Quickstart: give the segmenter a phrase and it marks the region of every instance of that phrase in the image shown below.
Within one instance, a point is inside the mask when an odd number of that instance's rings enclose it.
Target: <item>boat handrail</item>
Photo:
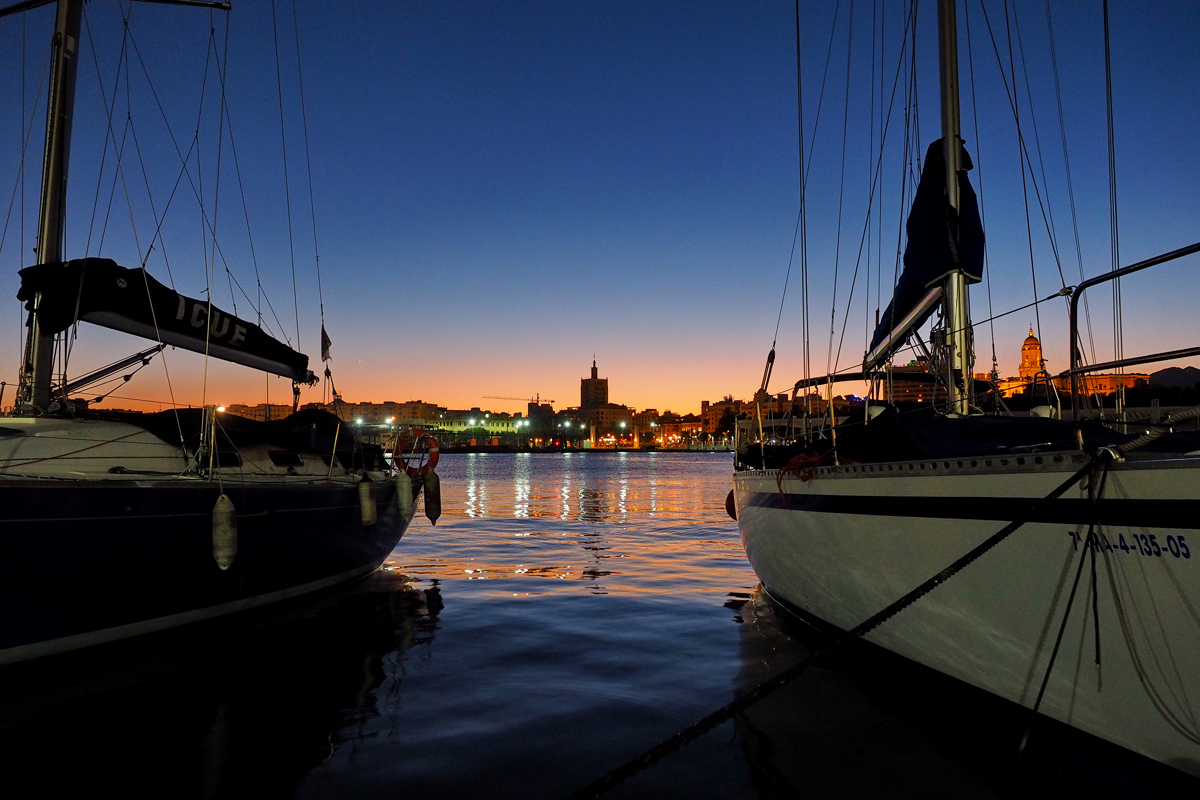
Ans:
[[[1186,357],[1200,354],[1200,346],[1149,354],[1081,367],[1079,363],[1080,359],[1078,328],[1078,305],[1080,297],[1085,290],[1099,284],[1189,255],[1200,252],[1200,241],[1187,246],[1152,257],[1120,269],[1111,271],[1084,281],[1075,287],[1071,294],[1070,305],[1070,369],[1059,376],[1071,378],[1072,416],[1078,420],[1079,375],[1089,372]]]

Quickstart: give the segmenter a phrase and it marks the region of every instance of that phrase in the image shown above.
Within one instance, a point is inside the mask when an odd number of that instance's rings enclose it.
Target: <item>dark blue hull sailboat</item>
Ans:
[[[310,593],[364,575],[382,564],[410,524],[418,491],[437,496],[433,463],[401,471],[384,461],[381,447],[362,444],[334,414],[308,410],[271,423],[241,419],[212,406],[147,414],[97,412],[76,396],[81,389],[159,353],[168,345],[289,378],[298,404],[299,386],[316,383],[305,356],[252,323],[213,305],[211,280],[207,299],[188,298],[152,278],[144,267],[129,270],[106,258],[64,258],[66,184],[83,0],[59,0],[52,46],[36,265],[21,270],[20,298],[29,312],[19,391],[13,415],[0,419],[0,621],[0,666],[208,619]],[[66,378],[66,364],[56,364],[58,344],[83,322],[150,339],[157,346],[73,381]],[[53,0],[28,0],[0,10],[1,17],[49,4]],[[178,4],[228,10],[229,3],[183,0]]]

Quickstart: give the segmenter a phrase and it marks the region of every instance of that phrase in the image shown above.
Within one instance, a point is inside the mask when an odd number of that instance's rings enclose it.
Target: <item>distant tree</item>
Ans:
[[[733,434],[736,424],[736,415],[731,408],[728,410],[719,418],[716,432],[719,434]]]

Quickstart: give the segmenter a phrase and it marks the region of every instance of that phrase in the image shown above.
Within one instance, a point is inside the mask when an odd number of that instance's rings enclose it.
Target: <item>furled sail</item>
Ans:
[[[903,258],[904,268],[898,280],[892,301],[880,318],[869,348],[876,363],[890,355],[890,351],[876,355],[876,349],[927,295],[930,289],[940,284],[947,275],[956,270],[962,270],[969,284],[982,280],[984,252],[984,237],[976,195],[966,174],[974,165],[964,147],[961,153],[961,170],[959,174],[960,208],[957,214],[946,198],[945,161],[942,138],[929,145],[913,204],[906,224],[907,242]],[[908,330],[917,329],[932,314],[937,304],[929,305],[908,324]],[[892,350],[902,345],[906,335],[893,338]]]
[[[88,258],[31,266],[20,271],[22,284],[17,297],[32,311],[36,293],[42,293],[39,318],[43,331],[58,334],[80,320],[287,377],[308,384],[315,380],[308,368],[308,357],[279,342],[256,325],[229,314],[206,301],[186,297],[165,286],[142,269],[123,268],[110,259]]]

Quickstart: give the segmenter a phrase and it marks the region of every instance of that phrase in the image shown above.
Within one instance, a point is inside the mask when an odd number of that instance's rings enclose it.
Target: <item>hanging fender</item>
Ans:
[[[414,512],[414,501],[413,482],[406,470],[400,470],[394,479],[396,490],[398,507],[403,521],[406,524],[412,520]]]
[[[424,476],[423,485],[425,498],[424,503],[425,515],[434,526],[441,514],[440,479],[436,472],[430,471]]]
[[[361,522],[364,527],[369,527],[375,525],[377,520],[377,504],[374,483],[364,472],[362,479],[357,486],[360,509]]]
[[[212,512],[212,550],[214,559],[220,570],[224,571],[228,570],[236,558],[238,542],[237,529],[237,514],[234,505],[229,497],[222,493],[217,499]]]
[[[401,456],[401,465],[411,478],[416,478],[425,476],[435,468],[439,460],[439,447],[437,441],[431,436],[426,434],[417,437],[410,441],[414,448],[412,455],[414,462],[420,458],[421,452],[414,449],[416,444],[424,444],[427,460],[423,465],[415,466]],[[403,452],[405,448],[397,447],[397,452]]]

